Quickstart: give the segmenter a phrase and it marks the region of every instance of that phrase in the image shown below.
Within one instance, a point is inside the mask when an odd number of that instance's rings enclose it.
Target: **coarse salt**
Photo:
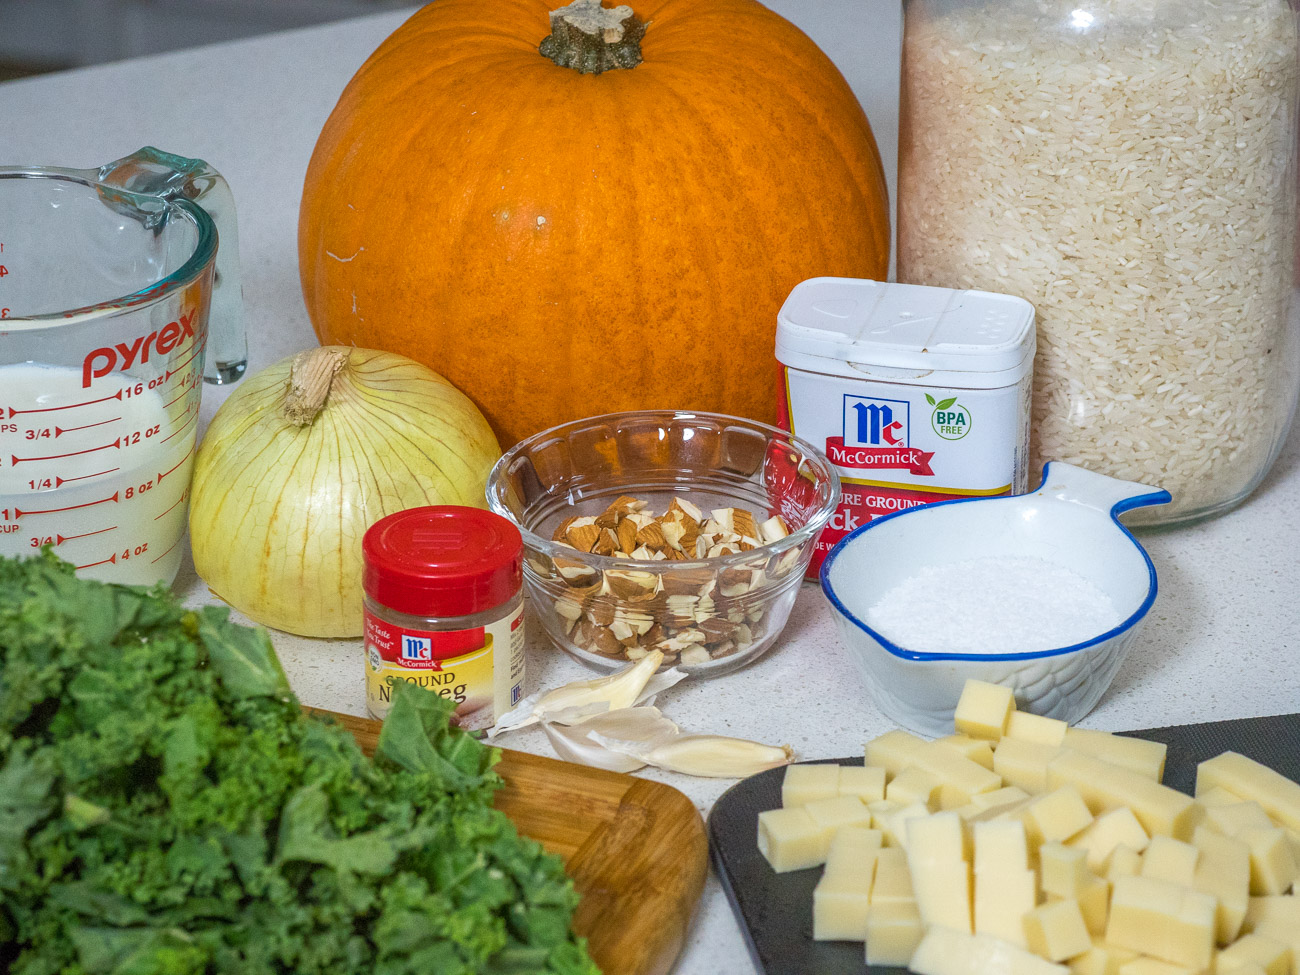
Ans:
[[[904,649],[923,652],[987,654],[1033,652],[1063,647],[1083,642],[1117,626],[1123,619],[1110,598],[1088,579],[1063,566],[1034,557],[984,557],[925,568],[887,592],[868,612],[867,622],[883,636]]]

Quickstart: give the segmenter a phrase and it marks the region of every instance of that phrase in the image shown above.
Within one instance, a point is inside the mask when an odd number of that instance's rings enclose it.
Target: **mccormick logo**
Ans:
[[[416,637],[405,634],[402,636],[401,659],[407,661],[432,661],[432,644],[430,639],[426,637]]]
[[[830,460],[839,467],[857,470],[906,470],[915,476],[935,476],[929,464],[933,454],[909,446],[910,403],[904,401],[844,395],[842,436],[827,438],[826,452]]]

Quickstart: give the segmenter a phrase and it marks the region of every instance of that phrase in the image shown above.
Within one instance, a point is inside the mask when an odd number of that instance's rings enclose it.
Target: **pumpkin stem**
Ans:
[[[614,68],[633,68],[642,62],[640,43],[645,31],[645,25],[627,5],[611,8],[601,7],[601,0],[574,0],[570,4],[550,12],[551,34],[540,43],[539,52],[559,66],[570,68],[584,74],[598,74]]]
[[[295,426],[310,425],[326,404],[334,378],[347,363],[350,357],[350,349],[342,346],[328,346],[307,350],[296,355],[291,365],[283,408],[284,416]]]

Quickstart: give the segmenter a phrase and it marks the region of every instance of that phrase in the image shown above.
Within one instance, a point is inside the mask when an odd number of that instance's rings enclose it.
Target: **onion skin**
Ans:
[[[345,356],[321,409],[309,423],[298,426],[284,415],[292,356],[246,378],[218,410],[204,437],[194,463],[189,523],[195,571],[220,598],[257,623],[306,637],[356,637],[362,634],[362,537],[369,526],[387,514],[422,505],[451,504],[485,507],[485,480],[501,452],[489,425],[472,402],[438,374],[405,356],[333,345],[308,354]]]

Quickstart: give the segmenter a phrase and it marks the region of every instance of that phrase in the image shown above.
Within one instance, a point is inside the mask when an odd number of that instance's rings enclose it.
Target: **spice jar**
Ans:
[[[840,504],[817,542],[808,575],[815,579],[825,556],[842,538],[872,519],[928,503],[963,498],[1022,493],[1026,490],[1030,387],[1035,341],[1033,308],[1023,299],[1006,295],[825,276],[804,281],[794,288],[779,313],[774,353],[782,368],[778,392],[778,425],[822,448],[841,476]]]
[[[1221,512],[1239,503],[1262,479],[1287,434],[1297,396],[1296,329],[1291,313],[1296,213],[1297,16],[1287,0],[905,0],[900,147],[898,277],[909,282],[1017,294],[1035,305],[1038,322],[1031,451],[1033,468],[1058,459],[1128,480],[1159,485],[1173,494],[1173,504],[1133,512],[1133,523],[1174,523]]]
[[[380,520],[368,529],[363,540],[364,633],[367,711],[380,720],[388,714],[393,684],[400,679],[425,687],[456,703],[453,722],[465,729],[487,728],[521,699],[525,674],[523,608],[521,588],[522,538],[511,522],[489,511],[459,506],[426,506],[401,511]]]

